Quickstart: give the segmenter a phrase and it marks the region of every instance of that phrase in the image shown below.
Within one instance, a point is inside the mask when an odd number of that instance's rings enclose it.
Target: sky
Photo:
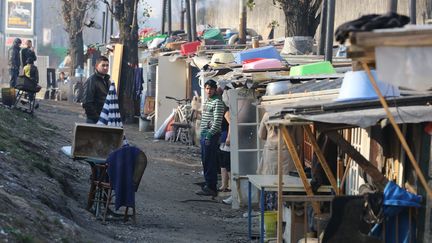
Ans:
[[[152,27],[158,29],[156,30],[160,30],[162,14],[161,15],[162,4],[162,0],[146,0],[147,3],[151,6],[152,10],[151,18],[149,19],[145,25],[147,27]],[[177,21],[177,19],[179,19],[180,5],[181,0],[172,0],[172,4],[173,22]]]
[[[155,28],[159,30],[161,25],[161,17],[162,1],[160,0],[146,0],[151,7],[152,9],[151,18],[147,21],[146,26]]]

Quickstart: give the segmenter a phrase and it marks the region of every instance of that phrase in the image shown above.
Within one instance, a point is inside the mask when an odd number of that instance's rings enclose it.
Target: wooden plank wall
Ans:
[[[239,0],[208,0],[206,1],[198,1],[197,6],[197,23],[202,24],[208,24],[219,27],[229,27],[238,29],[239,17]],[[272,5],[270,0],[256,0],[256,6],[252,11],[248,10],[248,27],[254,29],[265,38],[269,30],[266,26],[273,20],[279,21],[280,25],[276,30],[275,37],[284,37],[284,26],[285,18],[282,11]],[[336,27],[347,21],[355,19],[364,14],[377,13],[385,13],[387,9],[387,4],[388,0],[336,0],[336,8],[335,25]],[[417,0],[417,23],[422,24],[432,16],[432,0]],[[398,13],[408,15],[409,0],[399,0],[398,7]]]

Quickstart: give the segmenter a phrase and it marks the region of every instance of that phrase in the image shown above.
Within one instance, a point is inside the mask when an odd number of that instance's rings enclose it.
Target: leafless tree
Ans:
[[[73,74],[75,69],[79,66],[83,67],[84,60],[83,45],[83,30],[85,26],[85,22],[88,16],[89,10],[96,8],[96,0],[62,0],[62,13],[65,25],[64,26],[69,38],[69,50],[72,61],[71,74]]]
[[[274,5],[277,6],[283,10],[286,20],[285,30],[285,34],[287,37],[296,36],[314,36],[320,21],[320,7],[322,3],[322,0],[272,0]]]
[[[146,2],[143,0],[113,0],[110,2],[103,0],[118,23],[120,35],[120,43],[123,44],[123,52],[121,74],[119,85],[119,100],[121,113],[126,123],[133,121],[134,114],[138,114],[139,100],[134,99],[134,68],[138,66],[138,20],[137,11],[139,2]],[[148,16],[149,12],[147,7],[143,15]]]

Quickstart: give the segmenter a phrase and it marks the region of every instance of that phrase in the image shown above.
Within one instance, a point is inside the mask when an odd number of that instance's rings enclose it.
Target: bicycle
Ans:
[[[170,96],[166,96],[165,99],[170,99],[176,101],[178,105],[176,109],[175,108],[174,122],[172,125],[174,129],[174,136],[171,137],[170,141],[173,142],[179,141],[185,144],[189,145],[193,145],[192,128],[192,120],[194,113],[192,109],[191,103],[191,99],[178,99]]]

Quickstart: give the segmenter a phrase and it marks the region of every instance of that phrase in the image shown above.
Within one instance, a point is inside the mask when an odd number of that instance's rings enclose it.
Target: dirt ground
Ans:
[[[125,126],[126,136],[130,143],[140,148],[146,153],[149,162],[136,196],[137,224],[111,219],[104,223],[85,208],[89,183],[90,166],[85,162],[71,160],[60,152],[61,147],[71,144],[73,125],[77,122],[84,122],[81,105],[64,102],[41,100],[39,108],[32,117],[19,111],[0,107],[0,183],[0,241],[5,242],[181,242],[247,242],[247,219],[242,216],[246,210],[234,210],[220,201],[228,195],[221,195],[214,200],[209,197],[201,197],[194,194],[199,188],[195,183],[202,182],[199,148],[152,139],[154,134],[139,132],[137,124]]]

